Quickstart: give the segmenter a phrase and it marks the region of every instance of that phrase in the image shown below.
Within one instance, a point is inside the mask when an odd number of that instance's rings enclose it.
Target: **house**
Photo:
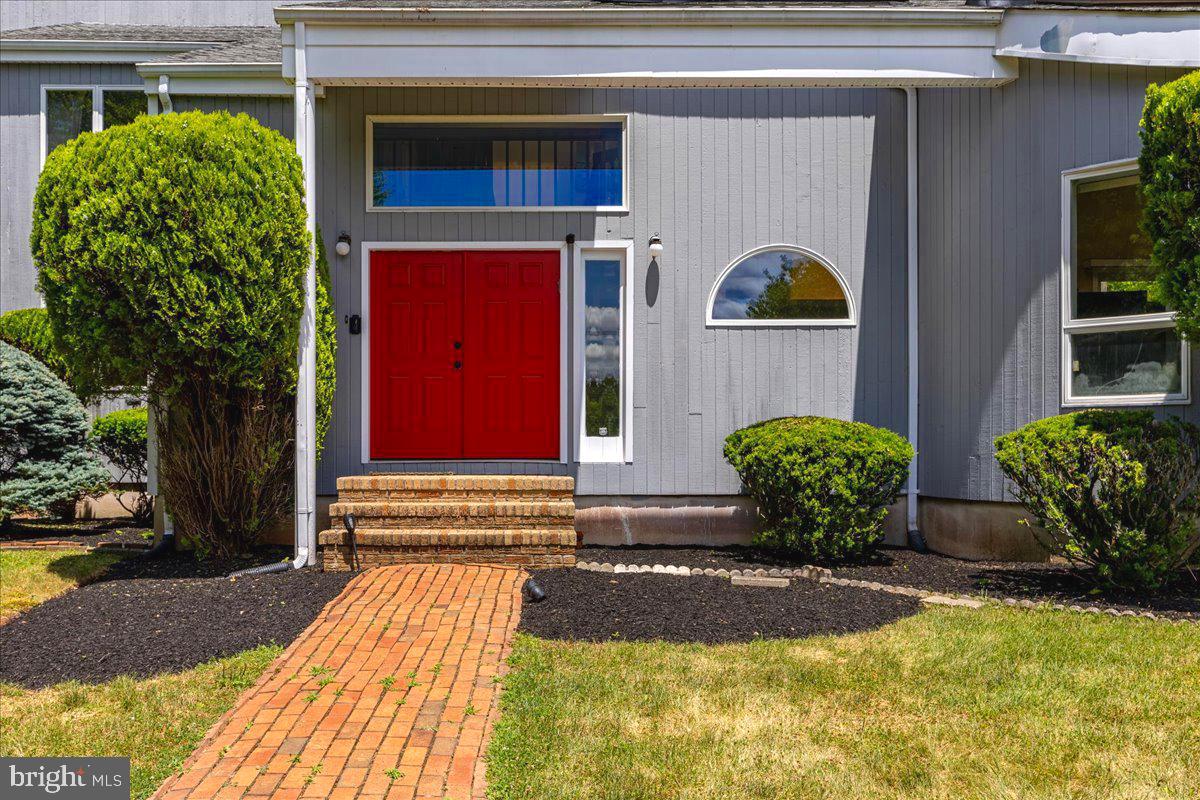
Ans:
[[[102,18],[72,19],[96,4],[7,3],[0,46],[3,310],[38,304],[27,243],[30,199],[44,152],[79,132],[125,121],[135,114],[222,108],[248,114],[296,139],[305,164],[311,220],[325,236],[340,327],[335,415],[320,465],[301,460],[297,542],[315,549],[314,495],[328,504],[342,479],[373,473],[435,472],[573,477],[578,529],[598,541],[720,541],[744,538],[754,517],[720,451],[727,433],[773,415],[820,414],[884,425],[913,439],[920,454],[906,497],[890,517],[893,542],[918,529],[936,550],[967,557],[1034,555],[993,455],[993,438],[1033,420],[1085,405],[1150,406],[1195,420],[1196,358],[1174,332],[1173,315],[1147,300],[1148,245],[1138,232],[1138,124],[1145,88],[1200,66],[1200,4],[1095,0],[1064,3],[946,0],[810,2],[555,0],[317,0],[300,3],[104,3]]]

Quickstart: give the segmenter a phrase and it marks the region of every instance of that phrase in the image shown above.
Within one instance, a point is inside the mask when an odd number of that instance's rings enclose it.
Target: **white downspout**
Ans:
[[[298,21],[295,25],[295,125],[296,147],[302,162],[305,194],[306,224],[311,243],[304,285],[304,304],[299,333],[295,444],[295,555],[293,566],[298,568],[316,562],[315,415],[315,373],[316,351],[315,328],[316,273],[315,252],[316,221],[315,208],[315,128],[313,92],[307,77],[305,42],[305,24]]]
[[[160,74],[158,86],[158,97],[161,113],[171,113],[173,109],[172,101],[169,94],[169,76]]]
[[[907,389],[908,439],[914,450],[914,456],[910,464],[906,492],[907,530],[909,544],[922,552],[927,548],[919,527],[918,433],[919,419],[919,298],[918,197],[918,103],[917,88],[905,87],[907,127],[906,139],[907,219],[907,358],[908,372]]]

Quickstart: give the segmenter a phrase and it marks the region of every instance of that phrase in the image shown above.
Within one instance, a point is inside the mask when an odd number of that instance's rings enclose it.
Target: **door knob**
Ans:
[[[461,341],[456,341],[453,343],[454,349],[458,350],[462,348],[462,344]]]
[[[454,368],[457,369],[461,369],[462,365],[462,361],[455,361],[454,364]]]

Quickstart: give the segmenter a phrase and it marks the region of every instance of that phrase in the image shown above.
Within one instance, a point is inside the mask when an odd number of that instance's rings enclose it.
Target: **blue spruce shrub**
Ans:
[[[81,496],[103,492],[109,482],[109,473],[88,449],[88,419],[84,408],[64,383],[45,366],[28,354],[0,341],[0,520],[20,512],[43,512],[50,509],[70,509]]]

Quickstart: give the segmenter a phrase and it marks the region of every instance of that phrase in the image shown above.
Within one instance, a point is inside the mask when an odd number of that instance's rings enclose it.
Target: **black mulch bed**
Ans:
[[[148,546],[152,537],[152,530],[145,527],[132,526],[128,520],[82,520],[73,522],[39,519],[14,519],[0,529],[0,541],[18,543],[32,543],[40,541],[66,541],[84,547],[93,547],[103,543],[116,543],[135,546]]]
[[[231,655],[263,644],[289,644],[345,586],[354,573],[323,573],[310,568],[229,581],[224,575],[241,567],[277,561],[287,551],[267,549],[254,558],[228,561],[198,561],[184,553],[151,560],[136,555],[118,562],[100,579],[33,608],[0,627],[0,681],[36,688],[71,679],[96,684],[120,675],[142,677],[185,670],[210,659]]]
[[[1158,593],[1148,594],[1111,590],[1095,592],[1093,585],[1059,565],[1017,562],[969,561],[933,554],[921,554],[904,548],[881,548],[866,564],[829,564],[836,577],[864,580],[955,594],[974,594],[1144,611],[1172,617],[1200,617],[1200,573],[1182,575],[1172,588]],[[578,560],[633,564],[657,564],[720,569],[799,567],[803,562],[750,547],[727,547],[723,548],[634,546],[630,547],[584,547],[577,552]]]
[[[523,605],[519,630],[542,638],[599,642],[615,640],[689,642],[709,644],[744,642],[760,638],[795,638],[824,634],[840,634],[871,630],[916,613],[921,603],[914,598],[794,579],[788,588],[734,587],[728,580],[712,577],[687,577],[656,574],[609,574],[570,569],[537,570],[533,576],[547,592],[547,600]]]

